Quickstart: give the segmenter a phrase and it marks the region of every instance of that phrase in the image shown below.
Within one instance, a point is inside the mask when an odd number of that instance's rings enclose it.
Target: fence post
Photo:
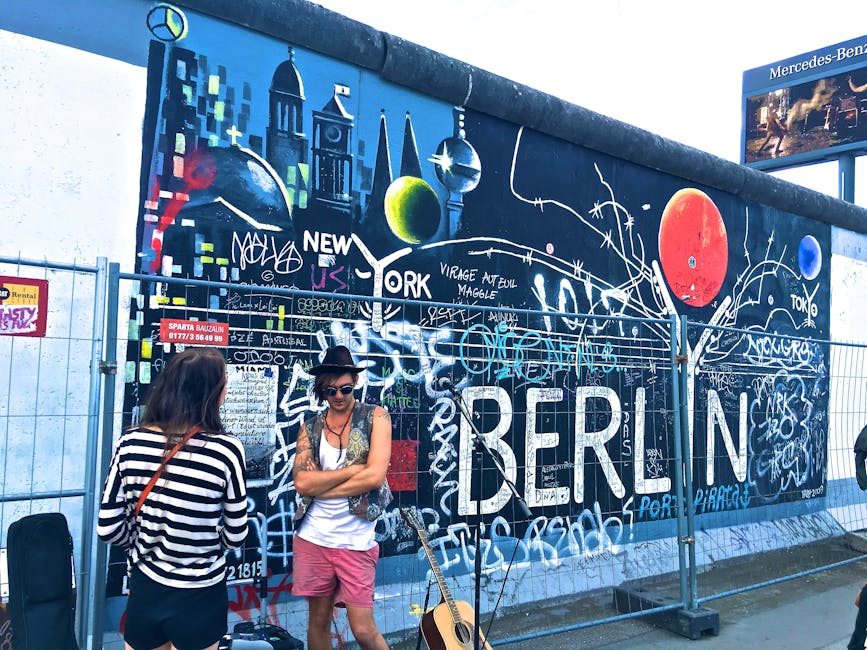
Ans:
[[[686,511],[687,535],[684,541],[688,550],[688,572],[689,572],[687,605],[690,610],[697,610],[697,574],[695,544],[695,512],[693,494],[692,471],[694,455],[691,443],[691,419],[693,415],[690,408],[691,402],[689,395],[690,391],[690,366],[694,364],[695,360],[689,358],[688,329],[688,322],[686,316],[681,316],[680,339],[680,348],[681,362],[679,366],[680,396],[681,403],[679,408],[681,423],[682,448],[685,460],[684,465],[684,477],[686,496]]]
[[[93,551],[95,543],[95,504],[99,501],[96,471],[98,447],[100,403],[101,399],[101,380],[99,368],[104,342],[103,335],[105,328],[106,280],[107,258],[98,256],[96,274],[94,284],[94,297],[90,367],[90,379],[88,405],[88,419],[85,458],[84,498],[82,507],[81,564],[81,583],[78,587],[77,610],[78,643],[81,648],[90,647],[86,643],[90,636],[88,613],[92,606],[92,599],[95,587],[93,577]]]
[[[110,263],[108,267],[106,305],[104,354],[99,367],[104,379],[104,390],[102,406],[102,433],[98,463],[99,486],[104,484],[112,454],[115,396],[115,380],[117,369],[117,359],[116,355],[120,269],[118,263]],[[106,603],[105,590],[107,571],[108,546],[100,540],[95,539],[95,557],[93,575],[94,588],[92,602],[90,643],[87,647],[94,650],[99,650],[103,647],[104,617]],[[101,495],[97,493],[95,503],[98,504]]]
[[[684,479],[683,475],[684,465],[684,458],[682,441],[680,384],[681,357],[678,355],[677,316],[672,314],[670,318],[670,351],[672,399],[675,455],[674,472],[674,478],[675,496],[677,500],[677,539],[679,566],[680,594],[681,603],[688,603],[686,552],[685,544],[686,532],[686,507],[684,497]]]
[[[671,314],[668,321],[669,367],[671,374],[669,393],[672,417],[674,455],[673,472],[673,486],[677,532],[676,537],[679,566],[678,574],[681,600],[675,605],[669,593],[672,587],[667,584],[659,588],[623,586],[615,588],[614,598],[615,606],[620,612],[629,613],[654,610],[648,617],[653,624],[694,640],[707,633],[717,635],[719,630],[719,612],[698,605],[696,595],[696,573],[694,504],[692,482],[692,469],[693,455],[690,442],[690,407],[693,402],[691,391],[692,384],[686,318]],[[636,456],[636,462],[644,461]]]

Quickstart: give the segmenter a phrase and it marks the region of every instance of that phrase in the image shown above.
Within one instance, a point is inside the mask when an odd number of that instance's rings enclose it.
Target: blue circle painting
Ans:
[[[822,261],[822,254],[820,246],[815,237],[811,235],[806,235],[801,240],[798,251],[798,262],[801,272],[806,279],[811,280],[817,277],[821,269]]]

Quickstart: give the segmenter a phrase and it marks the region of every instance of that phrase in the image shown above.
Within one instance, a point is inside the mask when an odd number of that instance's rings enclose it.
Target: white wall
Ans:
[[[864,415],[867,411],[867,349],[842,346],[832,348],[831,374],[832,379],[829,409],[829,450],[828,479],[854,477],[854,455],[852,451],[856,435],[867,422]],[[835,228],[832,237],[833,256],[831,262],[833,289],[830,293],[831,317],[831,339],[836,342],[864,342],[866,337],[867,311],[867,237]]]
[[[146,69],[58,44],[0,30],[0,117],[5,145],[0,160],[0,218],[3,222],[0,255],[92,265],[100,254],[120,263],[125,271],[132,269],[141,159],[141,132],[145,103]]]

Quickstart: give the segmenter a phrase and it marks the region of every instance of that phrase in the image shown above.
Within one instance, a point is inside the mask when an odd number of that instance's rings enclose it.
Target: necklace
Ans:
[[[327,431],[325,432],[338,436],[339,448],[337,457],[339,461],[343,453],[343,444],[342,437],[353,415],[356,403],[354,401],[353,404],[349,414],[348,414],[339,431],[334,430],[328,423],[328,416],[327,412],[324,421],[324,426]]]

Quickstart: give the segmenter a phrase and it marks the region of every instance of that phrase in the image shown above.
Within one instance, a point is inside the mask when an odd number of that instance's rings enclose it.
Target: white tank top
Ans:
[[[296,534],[307,541],[329,548],[339,548],[363,551],[369,550],[375,546],[375,523],[362,518],[349,511],[347,497],[329,498],[316,497],[311,504]],[[323,434],[320,440],[319,465],[324,470],[334,470],[344,467],[346,451],[332,446]]]

